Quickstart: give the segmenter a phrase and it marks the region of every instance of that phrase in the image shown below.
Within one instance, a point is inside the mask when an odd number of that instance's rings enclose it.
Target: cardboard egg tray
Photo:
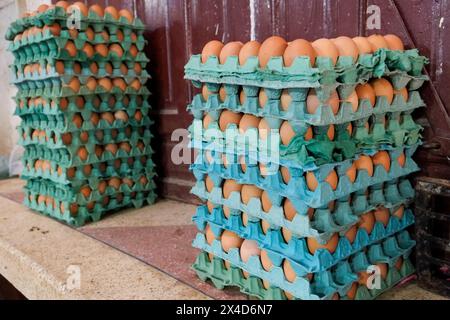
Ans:
[[[247,219],[258,224],[265,220],[272,229],[277,229],[282,228],[288,230],[293,236],[298,238],[307,237],[312,237],[323,243],[329,240],[332,235],[338,232],[342,237],[354,225],[358,223],[360,216],[375,209],[379,206],[383,206],[389,210],[391,216],[403,205],[407,205],[411,202],[413,194],[410,188],[410,194],[404,196],[399,193],[397,184],[391,184],[384,189],[380,189],[373,190],[368,196],[364,193],[353,195],[352,200],[355,204],[349,202],[349,199],[335,202],[335,207],[332,212],[328,206],[314,210],[314,218],[312,221],[306,214],[298,214],[290,221],[285,218],[283,207],[282,205],[273,205],[268,213],[263,210],[259,199],[253,200],[247,205],[241,203],[240,208],[224,206],[229,210],[230,217],[225,216],[223,206],[211,202],[214,207],[211,212],[206,206],[199,206],[193,219],[196,223],[201,224],[208,222],[212,224],[227,226],[228,228],[241,230],[241,233],[255,232],[258,230],[249,229],[243,219],[243,214],[246,214]],[[395,229],[403,229],[407,226],[414,220],[411,211],[407,210],[404,217],[393,223]],[[395,197],[389,198],[389,193],[394,193]],[[254,236],[258,238],[264,238],[264,235]]]
[[[145,26],[140,19],[136,17],[132,23],[122,17],[116,21],[109,13],[106,13],[104,17],[100,17],[93,12],[89,11],[88,16],[79,15],[80,22],[79,29],[85,31],[89,26],[93,28],[95,32],[100,32],[106,29],[111,34],[115,34],[119,28],[123,31],[125,36],[129,35],[133,30],[141,36],[145,30]],[[41,13],[37,13],[36,15],[22,18],[15,21],[10,25],[6,33],[6,39],[12,41],[16,35],[33,26],[42,27],[56,23],[58,23],[62,26],[68,26],[67,21],[71,19],[71,15],[66,12],[62,7],[56,7]]]
[[[269,175],[265,178],[261,177],[260,171],[258,166],[249,167],[244,174],[236,164],[232,173],[232,168],[226,170],[223,168],[219,171],[209,171],[209,175],[214,183],[213,189],[209,193],[206,188],[205,181],[207,173],[196,170],[194,171],[197,181],[191,191],[194,194],[203,199],[208,199],[216,203],[222,203],[228,206],[234,203],[236,207],[241,201],[239,192],[232,192],[228,199],[223,199],[222,187],[222,183],[226,178],[231,178],[241,184],[254,184],[259,188],[267,191],[271,199],[274,204],[279,204],[284,196],[293,201],[296,208],[302,213],[306,207],[319,208],[334,200],[346,197],[352,193],[360,190],[364,190],[371,186],[398,179],[419,170],[419,169],[408,153],[404,168],[395,160],[391,162],[391,169],[387,173],[383,166],[379,165],[375,166],[372,178],[365,169],[358,170],[356,179],[352,184],[346,173],[347,169],[350,167],[351,163],[344,163],[336,167],[336,171],[338,175],[338,184],[336,190],[333,190],[330,184],[324,181],[334,167],[326,166],[321,167],[313,172],[318,182],[317,188],[313,191],[308,188],[303,171],[297,170],[290,170],[291,178],[287,186],[280,174],[275,174]],[[390,154],[399,154],[399,149]],[[391,157],[391,159],[397,159],[397,157]]]
[[[371,55],[360,55],[358,62],[354,64],[351,57],[339,57],[337,64],[333,66],[331,59],[324,57],[316,57],[317,68],[312,68],[308,57],[297,57],[290,67],[284,67],[282,57],[271,57],[265,69],[259,68],[259,62],[257,57],[250,57],[242,67],[238,62],[238,57],[234,56],[228,57],[226,63],[221,65],[217,57],[213,56],[209,57],[205,64],[201,63],[201,55],[193,55],[185,66],[185,79],[198,82],[222,83],[264,87],[277,89],[292,88],[312,88],[340,83],[351,86],[365,82],[370,78],[386,76],[391,77],[395,88],[401,88],[411,81],[422,83],[428,78],[422,74],[423,66],[429,61],[424,57],[419,55],[417,50],[409,50],[402,52],[393,52],[389,50],[381,49]]]
[[[212,254],[217,257],[227,261],[238,268],[267,281],[272,285],[280,288],[303,300],[326,298],[331,298],[334,293],[338,292],[341,296],[345,296],[354,281],[358,280],[357,272],[364,272],[370,264],[385,263],[392,267],[400,257],[408,257],[415,243],[410,237],[407,231],[402,232],[386,238],[365,248],[367,250],[358,250],[318,270],[309,270],[305,272],[304,266],[288,257],[282,257],[268,250],[264,246],[260,247],[266,250],[273,265],[270,271],[266,271],[262,266],[258,256],[251,256],[247,262],[242,261],[238,248],[231,248],[227,253],[223,250],[220,240],[214,240],[209,246],[203,233],[198,233],[193,243],[194,247]],[[285,259],[288,259],[297,276],[294,282],[290,282],[285,278],[282,266]],[[311,285],[306,276],[311,273],[314,277],[314,282],[324,282]],[[302,258],[303,264],[312,262],[316,256],[321,254],[317,251],[312,259]],[[330,255],[326,249],[318,249],[323,253]],[[312,288],[317,289],[316,294],[312,295]],[[384,289],[391,285],[385,284]],[[318,294],[318,290],[323,291]]]
[[[214,256],[212,261],[210,260],[207,252],[202,251],[197,257],[192,269],[196,272],[199,278],[203,281],[211,280],[215,287],[222,290],[226,287],[239,287],[242,293],[264,300],[276,300],[299,299],[295,297],[288,297],[284,290],[270,284],[268,288],[265,287],[262,279],[252,274],[244,275],[241,269],[232,265],[228,269],[224,264],[224,260]],[[365,286],[359,285],[354,300],[369,300],[374,298],[393,287],[407,277],[414,273],[414,268],[409,258],[404,258],[403,263],[401,268],[389,267],[386,279],[382,280],[380,289],[369,289]],[[310,298],[320,299],[324,300],[326,297],[314,294],[317,288],[313,287]],[[349,300],[346,292],[343,296],[339,295],[340,299]],[[329,296],[326,298],[333,298],[335,294]]]
[[[335,137],[333,141],[329,140],[327,134],[329,126],[313,127],[314,137],[306,142],[304,136],[310,126],[298,126],[293,129],[297,132],[288,145],[281,144],[281,134],[276,130],[266,139],[260,138],[258,128],[249,128],[245,133],[241,133],[235,124],[230,124],[225,133],[220,130],[218,121],[213,121],[206,130],[201,120],[195,119],[188,129],[192,147],[196,149],[216,150],[223,152],[232,152],[242,155],[249,155],[253,159],[257,158],[263,163],[279,163],[302,168],[313,168],[324,164],[341,162],[353,158],[359,154],[371,154],[378,150],[390,150],[407,147],[415,150],[415,146],[420,142],[422,126],[416,124],[410,114],[391,114],[387,120],[387,127],[383,122],[384,117],[371,120],[373,128],[367,128],[368,120],[359,120],[352,124],[353,128],[352,138],[347,131],[348,124],[335,127]]]
[[[147,204],[153,204],[156,198],[154,191],[153,185],[149,190],[140,192],[135,192],[127,194],[122,194],[119,199],[117,192],[114,197],[105,196],[100,203],[96,203],[91,207],[76,204],[76,212],[71,211],[71,207],[75,202],[58,199],[56,195],[50,194],[36,193],[24,188],[25,197],[24,204],[34,210],[51,217],[60,220],[76,227],[81,226],[89,222],[94,222],[100,220],[105,214],[120,210],[129,207],[139,208]],[[39,204],[38,199],[40,195],[48,199],[54,199],[54,202],[45,200]]]
[[[260,105],[258,96],[260,88],[256,87],[243,87],[246,97],[244,104],[240,104],[239,93],[239,86],[235,85],[225,85],[226,96],[225,101],[221,101],[218,94],[218,89],[216,84],[211,85],[207,84],[210,94],[206,102],[201,94],[197,94],[187,109],[193,114],[196,119],[202,119],[205,111],[209,113],[226,109],[238,113],[252,114],[258,117],[263,117],[269,119],[273,119],[269,124],[277,119],[289,120],[292,124],[299,123],[320,126],[332,124],[340,124],[365,118],[375,114],[384,114],[390,112],[400,112],[414,110],[425,105],[418,91],[409,91],[409,97],[407,102],[401,95],[396,94],[392,103],[388,103],[385,97],[377,97],[376,103],[374,107],[371,106],[369,101],[365,99],[360,99],[358,108],[355,113],[352,109],[352,105],[348,102],[341,102],[338,113],[334,115],[330,106],[325,103],[319,106],[314,114],[308,114],[306,107],[306,101],[309,89],[296,88],[288,89],[292,101],[287,110],[282,109],[280,99],[282,90],[276,89],[265,89],[268,100],[264,107]]]
[[[339,240],[335,252],[331,253],[325,249],[321,249],[312,254],[309,251],[306,239],[302,238],[292,237],[287,243],[284,238],[281,229],[270,229],[265,233],[262,229],[260,222],[249,221],[245,227],[242,221],[242,216],[230,215],[230,219],[223,225],[216,224],[196,216],[195,219],[196,225],[202,232],[207,224],[212,228],[216,235],[220,235],[223,230],[229,230],[244,238],[257,241],[261,248],[265,249],[273,256],[281,259],[286,258],[298,265],[298,274],[303,275],[314,272],[319,272],[327,269],[344,259],[368,246],[390,237],[412,225],[414,222],[414,217],[410,210],[405,210],[404,216],[400,219],[392,215],[385,227],[382,222],[377,221],[374,225],[373,229],[369,235],[366,230],[362,228],[358,229],[355,240],[351,243],[345,235],[339,235]],[[324,244],[328,241],[318,237],[317,241]]]

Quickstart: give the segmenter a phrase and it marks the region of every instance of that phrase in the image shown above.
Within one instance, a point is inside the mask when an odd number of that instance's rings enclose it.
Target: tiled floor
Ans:
[[[244,295],[233,289],[219,290],[208,284],[199,281],[195,274],[190,268],[198,251],[190,246],[197,230],[190,220],[195,210],[194,206],[168,200],[161,200],[154,205],[139,209],[130,209],[118,214],[111,215],[99,222],[91,224],[77,230],[91,239],[95,239],[123,253],[148,265],[149,270],[157,270],[161,272],[161,282],[166,277],[168,281],[177,281],[184,289],[179,291],[179,296],[173,298],[189,298],[190,290],[199,294],[197,298],[202,296],[217,299],[247,299]],[[381,297],[383,299],[437,299],[441,297],[418,288],[416,284],[411,282],[398,287]],[[22,200],[22,195],[20,190],[22,183],[18,180],[0,181],[0,207],[3,202],[14,202],[18,205]],[[24,214],[34,214],[20,206]],[[158,298],[158,295],[151,294],[144,297]],[[126,282],[127,274],[117,275],[125,278],[121,280]],[[67,228],[61,225],[60,228]],[[46,217],[44,221],[49,221]]]

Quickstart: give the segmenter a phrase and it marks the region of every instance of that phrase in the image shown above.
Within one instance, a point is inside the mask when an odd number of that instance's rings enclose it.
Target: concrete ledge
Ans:
[[[160,271],[136,259],[75,230],[43,216],[33,213],[20,204],[0,196],[0,273],[29,299],[204,299],[208,297],[187,285]],[[77,273],[78,269],[80,276],[79,288],[77,288]]]

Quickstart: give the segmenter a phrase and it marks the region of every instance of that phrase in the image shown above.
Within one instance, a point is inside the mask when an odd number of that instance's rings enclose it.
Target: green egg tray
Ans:
[[[134,195],[130,194],[124,194],[122,200],[118,201],[117,197],[109,197],[109,201],[106,206],[96,203],[93,209],[89,210],[86,206],[78,206],[78,210],[77,214],[71,214],[68,208],[69,208],[71,203],[55,198],[55,204],[38,203],[35,199],[40,195],[25,189],[25,197],[24,204],[30,208],[43,214],[57,219],[75,227],[79,227],[89,222],[94,222],[100,220],[105,214],[114,212],[129,207],[139,208],[146,204],[153,204],[157,198],[152,188],[144,192],[138,192]],[[61,203],[64,207],[64,211],[61,213]],[[29,200],[31,195],[32,201]]]
[[[104,17],[100,17],[90,10],[88,16],[78,15],[74,16],[79,19],[80,23],[77,27],[84,32],[89,26],[93,28],[95,32],[100,32],[106,28],[110,34],[116,34],[117,30],[122,29],[125,36],[129,35],[132,31],[136,31],[140,35],[144,33],[145,26],[139,18],[135,18],[131,24],[127,19],[121,17],[118,20],[114,19],[108,12]],[[18,19],[11,24],[6,32],[5,37],[8,40],[13,40],[16,35],[33,26],[41,27],[54,24],[55,22],[66,27],[73,17],[60,7],[55,7],[45,12]]]
[[[241,269],[232,264],[228,270],[224,264],[224,260],[214,256],[211,262],[206,251],[201,251],[192,267],[199,278],[203,281],[210,280],[215,287],[222,290],[228,287],[238,287],[244,294],[264,300],[284,300],[288,299],[285,293],[285,291],[275,286],[271,285],[267,289],[264,287],[262,279],[254,275],[250,274],[248,278],[245,277]],[[354,300],[371,300],[395,286],[400,282],[414,273],[414,267],[409,259],[404,259],[402,268],[398,271],[391,267],[388,273],[388,280],[381,289],[374,289],[370,290],[363,286],[358,286]],[[349,299],[346,295],[340,299]]]

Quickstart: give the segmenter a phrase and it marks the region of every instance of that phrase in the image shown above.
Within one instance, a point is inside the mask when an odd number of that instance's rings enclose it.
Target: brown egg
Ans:
[[[121,179],[117,177],[115,177],[111,178],[108,182],[108,186],[112,187],[117,190],[120,188],[121,183]]]
[[[98,64],[96,62],[92,62],[89,67],[89,68],[91,72],[91,73],[96,74],[98,73],[99,69]]]
[[[353,106],[352,107],[353,112],[356,112],[358,110],[359,104],[359,98],[357,93],[356,90],[352,92],[344,101],[349,103]]]
[[[95,52],[94,53],[94,48],[91,44],[87,43],[85,43],[82,50],[83,50],[83,51],[86,55],[88,58],[92,58]]]
[[[352,183],[356,180],[357,168],[355,163],[351,163],[353,164],[347,169],[346,174],[348,177],[351,183]]]
[[[367,39],[366,37],[355,37],[352,39],[359,51],[359,55],[365,54],[369,54],[373,53],[371,44],[370,43]]]
[[[392,215],[397,217],[398,219],[402,219],[403,217],[405,208],[404,205],[401,205]]]
[[[386,151],[378,151],[373,157],[372,155],[372,160],[374,165],[382,165],[388,173],[390,169],[390,157],[388,152]]]
[[[69,56],[74,57],[77,55],[77,50],[75,45],[72,40],[68,40],[65,46],[65,51],[66,49],[69,55]]]
[[[370,212],[368,212],[360,216],[360,219],[357,225],[359,229],[360,228],[365,229],[369,235],[370,235],[373,229],[375,222],[375,217],[372,211]]]
[[[140,80],[138,78],[134,79],[130,84],[130,87],[137,91],[139,91],[140,90],[142,86]]]
[[[397,261],[395,263],[395,265],[394,265],[397,270],[401,270],[403,263],[403,258],[401,257],[399,257]]]
[[[332,40],[333,43],[336,47],[340,56],[349,56],[353,58],[353,62],[357,62],[359,54],[359,50],[357,46],[353,40],[348,37],[342,36]]]
[[[243,47],[243,43],[239,41],[235,41],[237,42],[230,42],[228,43],[224,46],[223,47],[220,52],[219,59],[220,63],[223,64],[225,63],[228,57],[233,56],[239,56],[239,53],[242,47]]]
[[[139,110],[138,109],[135,113],[134,117],[137,122],[141,122],[143,119],[143,115],[141,111]]]
[[[112,84],[113,82],[113,86],[118,88],[122,91],[125,91],[127,87],[127,85],[124,79],[120,78],[114,78]]]
[[[209,192],[211,192],[212,191],[214,187],[214,183],[212,179],[208,176],[206,176],[205,181],[206,190]]]
[[[139,75],[142,73],[142,67],[140,63],[135,63],[134,68],[135,73]]]
[[[284,217],[289,221],[293,221],[294,218],[297,214],[297,212],[292,202],[287,198],[286,198],[284,202],[283,207]]]
[[[240,249],[240,255],[243,262],[248,262],[249,258],[252,256],[257,256],[259,257],[261,252],[260,247],[259,249],[258,244],[255,240],[251,240],[245,239],[242,243]]]
[[[262,266],[264,270],[269,271],[272,269],[273,265],[273,264],[266,250],[261,250],[260,257]]]
[[[73,124],[74,123],[77,128],[81,128],[83,123],[83,120],[80,114],[75,114],[72,119]]]
[[[112,153],[113,155],[117,155],[116,154],[118,150],[118,146],[116,144],[112,143],[105,145],[105,152],[107,151]]]
[[[296,134],[292,127],[288,121],[283,121],[279,131],[280,133],[280,138],[283,145],[287,146],[295,136]]]
[[[323,38],[312,42],[312,46],[314,49],[316,53],[317,57],[327,57],[331,59],[333,65],[335,65],[337,61],[339,54],[338,50],[331,40]]]
[[[75,11],[79,11],[83,16],[87,16],[88,14],[88,7],[82,2],[78,1],[69,6],[66,10],[68,13],[72,13],[75,9]]]
[[[271,57],[282,57],[288,44],[283,38],[277,36],[273,36],[266,39],[262,44],[259,51],[258,56],[259,60],[259,64],[261,68],[265,68]]]
[[[103,57],[107,57],[109,52],[108,47],[104,44],[96,44],[95,47],[95,52],[96,52]]]
[[[102,6],[98,4],[95,4],[89,7],[89,11],[91,11],[96,14],[100,17],[103,17],[104,15],[104,10]]]
[[[126,112],[122,110],[119,110],[114,113],[114,118],[118,120],[123,120],[121,121],[127,122],[129,118],[127,113]]]
[[[375,35],[377,34],[367,37],[368,42],[371,44],[371,48],[373,52],[383,48],[386,49],[388,48],[388,44],[385,39],[382,35]]]
[[[232,248],[240,248],[242,244],[243,240],[236,234],[228,230],[224,230],[221,236],[221,241],[223,250],[228,253]]]
[[[73,65],[73,69],[74,73],[79,74],[80,74],[82,69],[81,66],[78,62],[75,62]]]
[[[295,58],[303,56],[309,57],[311,66],[315,66],[316,53],[310,42],[306,40],[302,39],[298,39],[289,43],[283,55],[284,63],[285,67],[290,67],[295,59]]]
[[[242,185],[238,184],[236,181],[232,180],[226,180],[224,183],[222,188],[223,192],[223,197],[226,199],[228,199],[232,192],[236,192],[240,193],[242,189]]]
[[[258,128],[259,122],[260,122],[260,118],[250,114],[244,114],[241,119],[239,123],[239,131],[240,133],[244,133],[250,128]]]
[[[285,259],[283,262],[283,269],[285,277],[287,281],[293,283],[297,277],[297,276],[294,269],[293,269],[289,260]]]
[[[288,184],[291,178],[290,174],[289,169],[285,167],[281,167],[280,169],[282,177],[283,182],[286,184]]]
[[[239,52],[239,64],[241,65],[245,65],[249,57],[258,57],[261,44],[257,41],[250,41],[245,44],[242,47]]]
[[[268,213],[272,207],[272,205],[268,192],[264,190],[261,195],[261,198],[262,208],[264,212]]]
[[[380,275],[383,280],[386,279],[388,271],[388,265],[385,263],[380,263],[375,265],[379,268],[380,272]]]
[[[384,207],[380,207],[375,210],[374,211],[375,220],[378,221],[379,221],[386,227],[388,224],[390,216],[390,213],[388,209]]]
[[[368,83],[365,84],[359,84],[356,88],[355,90],[359,99],[364,99],[369,100],[370,103],[373,108],[375,105],[376,99],[375,92],[371,85]]]
[[[407,88],[405,87],[399,90],[395,90],[395,88],[393,92],[394,94],[395,95],[402,95],[403,98],[405,102],[407,102],[409,98],[409,94]]]
[[[112,65],[108,62],[109,63],[105,63],[104,70],[105,68],[106,73],[111,74],[113,73],[113,69]]]
[[[316,190],[318,186],[318,182],[313,172],[309,170],[306,174],[306,181],[308,188],[312,191]],[[326,182],[330,185],[333,190],[336,190],[338,183],[338,178],[337,174],[335,170],[332,170],[326,178],[325,181]]]
[[[330,141],[333,141],[335,137],[335,129],[334,125],[330,124],[332,125],[329,125],[329,127],[327,131],[327,136]]]
[[[98,114],[96,113],[92,113],[90,118],[90,122],[95,126],[97,126],[99,122],[100,118]]]
[[[46,25],[43,27],[42,32],[46,32],[44,31],[49,30],[52,35],[56,36],[60,36],[61,30],[61,26],[57,23],[55,23],[51,25]]]
[[[218,57],[219,59],[220,53],[221,51],[224,46],[225,45],[221,42],[217,40],[213,40],[209,42],[203,47],[203,49],[201,55],[201,59],[202,63],[206,63],[209,57],[214,56]]]
[[[402,152],[398,158],[397,160],[400,166],[403,167],[405,166],[406,161],[406,157],[404,153]]]
[[[80,147],[77,152],[77,155],[82,161],[86,161],[88,157],[88,153],[86,148],[84,147]]]
[[[135,45],[131,45],[129,49],[129,52],[133,58],[137,58],[136,57],[138,53],[138,50],[136,46]]]
[[[89,77],[86,83],[86,87],[91,91],[95,91],[95,90],[97,86],[97,82],[95,78],[93,77]]]
[[[112,83],[110,79],[108,78],[102,78],[98,80],[98,85],[103,87],[108,92],[112,90]]]
[[[87,200],[90,197],[92,190],[89,185],[85,185],[87,186],[83,186],[80,190],[80,192]]]
[[[85,131],[83,131],[82,133],[81,131],[79,138],[80,136],[80,140],[84,143],[87,143],[89,139],[89,133]]]
[[[306,103],[307,105],[307,112],[310,114],[315,114],[317,109],[321,104],[314,89],[310,89],[307,99]],[[330,96],[330,98],[323,104],[330,106],[332,111],[335,115],[338,113],[339,109],[339,97],[337,92],[333,91]]]
[[[110,112],[105,112],[100,114],[100,119],[102,119],[106,121],[111,125],[113,124],[114,120],[114,115]]]
[[[404,45],[402,40],[397,36],[392,34],[387,34],[389,35],[385,35],[384,38],[387,44],[387,47],[391,50],[405,51],[404,50]]]
[[[71,38],[74,39],[78,38],[79,33],[77,29],[69,29],[68,31]]]
[[[100,34],[103,39],[105,42],[109,42],[110,41],[110,37],[108,32],[105,30],[103,30]]]
[[[85,32],[85,34],[87,38],[89,41],[93,41],[95,38],[95,34],[94,30],[90,27],[88,27]]]
[[[72,142],[72,135],[69,131],[68,133],[64,133],[61,135],[61,139],[64,144],[66,145],[70,145]]]
[[[377,97],[381,96],[385,96],[387,100],[388,103],[391,104],[393,100],[394,90],[390,82],[383,78],[379,78],[381,79],[376,79],[371,81],[371,85],[373,88]]]
[[[374,169],[373,168],[373,164],[372,160],[369,156],[365,155],[360,155],[360,157],[354,162],[356,166],[357,170],[365,170],[367,171],[369,176],[372,177]]]
[[[127,75],[128,73],[128,68],[123,62],[120,67],[120,71],[122,75]]]
[[[353,225],[350,229],[349,228],[345,234],[345,236],[349,241],[351,245],[353,243],[355,239],[357,234],[358,228],[356,225]]]
[[[225,131],[227,128],[229,124],[234,124],[239,125],[240,122],[242,117],[242,114],[233,112],[228,110],[225,110],[221,112],[219,119],[219,126],[220,130]]]
[[[216,238],[215,234],[213,232],[208,223],[208,226],[207,224],[204,231],[205,235],[206,241],[210,246]]]
[[[109,14],[111,15],[113,19],[118,20],[120,16],[118,11],[115,7],[111,6],[107,6],[104,11],[104,15]]]
[[[241,191],[241,196],[242,202],[247,205],[252,198],[256,198],[260,199],[262,194],[262,190],[253,185],[243,185]]]
[[[119,44],[111,44],[109,47],[109,51],[114,53],[120,58],[122,57],[124,52],[122,48]]]
[[[354,282],[347,293],[347,296],[349,300],[354,300],[356,296],[358,287],[358,282]]]
[[[309,251],[313,256],[317,250],[322,248],[327,250],[332,254],[334,253],[337,247],[339,241],[339,237],[337,233],[334,233],[333,235],[327,243],[323,245],[318,242],[315,238],[308,237],[307,240],[307,244]]]
[[[120,17],[124,17],[130,24],[133,23],[134,17],[134,16],[131,11],[130,11],[126,9],[123,9],[119,11],[119,13]]]
[[[38,13],[42,13],[48,10],[49,8],[50,7],[46,4],[40,4],[42,5],[38,6],[37,11]]]

